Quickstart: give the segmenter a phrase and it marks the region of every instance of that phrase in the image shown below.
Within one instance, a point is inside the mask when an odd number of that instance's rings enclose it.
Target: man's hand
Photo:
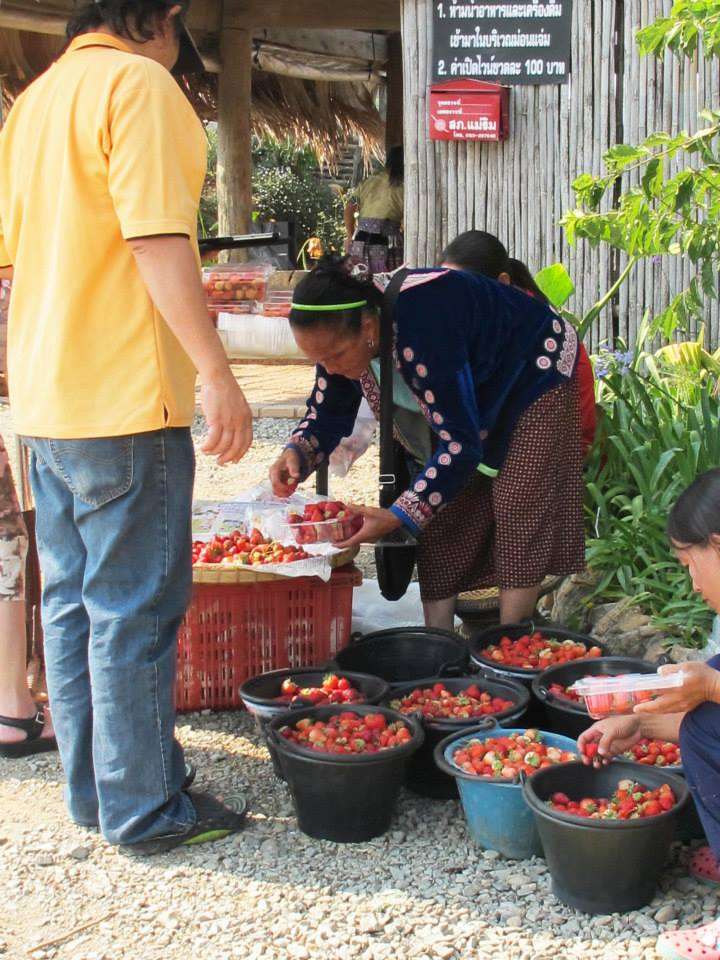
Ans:
[[[578,746],[583,764],[599,766],[607,764],[614,756],[621,754],[633,747],[641,738],[641,718],[636,716],[620,716],[607,718],[597,722],[581,734],[578,740]],[[584,748],[591,744],[598,744],[597,755],[592,759],[585,755]]]
[[[720,673],[704,662],[697,661],[680,664],[665,665],[658,670],[659,675],[666,675],[679,673],[683,674],[683,685],[665,692],[655,700],[641,703],[634,708],[635,714],[679,714],[688,712],[705,702],[720,702]]]
[[[363,525],[359,532],[347,540],[334,544],[341,549],[347,549],[363,543],[373,543],[381,539],[389,533],[399,528],[402,524],[401,520],[389,510],[371,507],[350,505],[350,509],[363,516],[364,520]]]
[[[232,374],[228,370],[228,374],[201,386],[201,404],[208,426],[208,434],[201,448],[203,453],[216,457],[219,465],[238,462],[244,455],[250,446],[253,438],[252,414],[244,395]]]
[[[270,468],[269,475],[274,495],[285,498],[292,495],[296,490],[301,477],[301,462],[300,457],[296,450],[286,449]]]

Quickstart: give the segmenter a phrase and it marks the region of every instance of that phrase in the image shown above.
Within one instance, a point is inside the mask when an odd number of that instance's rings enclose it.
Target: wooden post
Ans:
[[[387,49],[388,56],[387,67],[387,105],[386,128],[386,149],[403,144],[403,74],[402,41],[400,33],[388,36]]]
[[[232,17],[234,3],[225,1],[220,47],[221,69],[219,76],[218,103],[217,192],[218,196],[219,236],[250,233],[252,205],[252,160],[250,115],[251,109],[252,39],[250,31],[228,26],[227,21]],[[246,259],[245,251],[231,251],[231,259]]]

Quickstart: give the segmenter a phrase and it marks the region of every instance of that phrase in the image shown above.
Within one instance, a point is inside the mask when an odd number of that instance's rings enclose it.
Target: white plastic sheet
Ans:
[[[365,579],[362,584],[353,591],[352,632],[364,634],[376,631],[403,626],[424,626],[424,615],[418,582],[411,582],[405,595],[398,601],[388,601],[382,596],[377,579]],[[454,622],[457,629],[462,623],[457,617]]]

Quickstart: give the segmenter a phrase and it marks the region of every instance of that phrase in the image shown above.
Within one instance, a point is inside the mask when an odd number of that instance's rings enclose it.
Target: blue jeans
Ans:
[[[680,742],[682,761],[687,782],[692,794],[709,844],[716,859],[720,862],[720,704],[706,701],[685,715],[680,728]],[[716,670],[720,670],[720,655],[709,659],[708,664]]]
[[[72,820],[84,825],[99,825],[108,842],[128,844],[188,830],[197,820],[193,805],[181,788],[185,775],[184,755],[174,736],[177,632],[189,600],[191,585],[191,513],[195,455],[189,429],[167,429],[128,436],[80,440],[22,438],[31,451],[31,481],[37,510],[36,529],[43,580],[42,606],[48,690],[61,758],[67,779],[66,798]]]

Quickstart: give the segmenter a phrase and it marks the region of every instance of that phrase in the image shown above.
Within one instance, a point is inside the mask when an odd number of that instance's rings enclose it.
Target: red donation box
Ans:
[[[471,79],[463,79],[433,85],[430,89],[430,136],[431,140],[462,141],[503,141],[509,136],[509,87]]]

